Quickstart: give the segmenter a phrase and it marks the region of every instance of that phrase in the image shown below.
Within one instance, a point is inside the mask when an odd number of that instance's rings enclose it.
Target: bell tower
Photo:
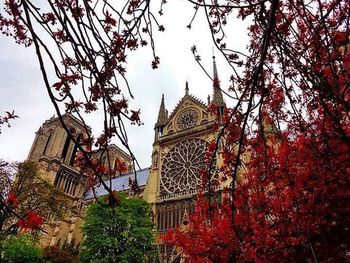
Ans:
[[[58,182],[57,173],[63,169],[70,169],[80,183],[80,189],[77,193],[82,194],[85,188],[84,183],[79,179],[80,175],[74,166],[74,162],[75,156],[78,150],[78,145],[75,144],[72,139],[67,133],[60,123],[59,118],[53,116],[51,118],[44,122],[37,132],[27,160],[38,161],[42,168],[43,172],[42,174],[45,180],[54,185]],[[66,124],[71,134],[79,144],[84,135],[86,137],[86,127],[76,118],[70,114],[64,114],[62,117]],[[65,189],[65,192],[75,195],[73,189]],[[90,132],[89,127],[87,132]]]
[[[36,133],[34,141],[28,156],[28,160],[40,162],[42,178],[62,193],[62,204],[65,208],[65,214],[58,220],[50,217],[45,225],[47,234],[40,235],[40,243],[47,245],[54,245],[60,242],[66,242],[70,244],[75,241],[79,243],[83,238],[81,231],[81,227],[83,222],[84,204],[83,200],[85,194],[89,187],[87,179],[74,164],[75,157],[78,151],[78,146],[82,141],[84,137],[88,137],[91,131],[85,124],[71,114],[67,113],[61,116],[65,124],[68,128],[71,136],[69,136],[63,127],[58,117],[52,117],[44,122]],[[95,153],[105,166],[111,169],[115,169],[119,162],[124,163],[129,171],[132,169],[132,160],[130,156],[112,143],[105,151]],[[122,175],[116,173],[115,177]]]

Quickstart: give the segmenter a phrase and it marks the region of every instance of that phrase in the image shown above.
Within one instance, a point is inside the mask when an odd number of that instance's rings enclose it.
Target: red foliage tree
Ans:
[[[200,197],[197,203],[197,212],[192,215],[189,225],[171,232],[164,237],[164,242],[178,247],[188,261],[195,262],[344,262],[349,253],[350,172],[349,109],[349,1],[312,1],[307,4],[303,1],[264,1],[255,3],[247,2],[246,8],[240,8],[238,16],[243,19],[253,15],[254,21],[249,29],[251,36],[250,48],[254,52],[244,61],[245,69],[243,77],[238,74],[231,76],[235,83],[231,88],[233,99],[237,100],[235,107],[227,110],[219,125],[219,138],[224,146],[210,148],[223,156],[223,164],[220,168],[223,181],[230,181],[232,185],[222,188],[222,203],[214,206],[212,198]],[[212,28],[217,29],[214,34],[218,34],[230,13],[229,3],[221,5],[214,2],[197,4],[197,8],[203,7],[209,10]],[[232,66],[239,54],[229,49],[218,38],[217,43]],[[203,190],[208,190],[208,196],[213,195],[214,191],[205,185]],[[204,174],[207,183],[210,172]],[[198,56],[195,47],[193,53]]]
[[[225,198],[219,208],[212,208],[212,220],[208,221],[208,200],[201,198],[197,205],[197,212],[192,216],[189,227],[172,232],[165,237],[166,241],[180,248],[189,259],[195,262],[250,262],[275,262],[288,260],[294,262],[311,260],[310,261],[343,262],[349,249],[349,200],[350,196],[349,191],[350,161],[349,146],[334,135],[333,127],[324,127],[324,123],[316,121],[314,130],[295,134],[293,138],[287,138],[290,134],[286,133],[281,135],[284,139],[279,139],[277,147],[271,144],[268,148],[268,159],[266,160],[263,138],[258,136],[250,141],[252,145],[248,150],[251,159],[246,166],[247,172],[244,179],[235,188],[234,203],[228,189],[223,190]]]

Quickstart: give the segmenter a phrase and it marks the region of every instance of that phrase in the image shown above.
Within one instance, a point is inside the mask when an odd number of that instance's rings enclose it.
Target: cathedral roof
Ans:
[[[111,190],[120,191],[126,191],[130,189],[129,184],[129,180],[130,178],[134,180],[135,178],[135,173],[133,172],[128,173],[128,174],[121,176],[112,179],[112,186]],[[150,168],[145,168],[140,170],[136,171],[137,180],[139,185],[141,188],[145,186],[146,185],[150,170]],[[97,197],[102,196],[107,194],[107,192],[105,188],[101,185],[100,185],[96,187],[95,188],[95,192]],[[87,200],[94,198],[94,194],[91,188],[84,194],[84,199]],[[109,185],[110,181],[111,180],[106,180],[107,185]]]

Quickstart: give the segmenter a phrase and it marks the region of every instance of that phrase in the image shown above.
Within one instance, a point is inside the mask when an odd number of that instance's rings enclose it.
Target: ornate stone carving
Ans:
[[[152,167],[153,169],[157,169],[158,168],[159,156],[158,151],[155,151],[152,155]]]
[[[160,161],[163,161],[165,157],[168,152],[168,148],[166,147],[162,148],[162,149],[160,153]]]
[[[197,125],[199,118],[199,111],[194,108],[188,108],[179,113],[179,114],[176,119],[176,125],[179,130],[183,130],[186,129],[191,128]]]
[[[193,138],[177,143],[167,154],[163,162],[162,167],[160,186],[160,194],[165,195],[194,190],[197,188],[201,181],[201,176],[200,174],[202,169],[206,169],[206,163],[205,161],[207,148],[207,144],[204,140]]]

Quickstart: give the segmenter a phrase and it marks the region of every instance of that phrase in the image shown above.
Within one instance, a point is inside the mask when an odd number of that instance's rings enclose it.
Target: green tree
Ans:
[[[153,224],[151,220],[149,204],[140,199],[134,198],[129,198],[123,194],[118,194],[117,198],[121,203],[117,206],[108,204],[107,199],[100,199],[98,203],[93,204],[87,209],[87,214],[83,228],[83,232],[85,237],[81,247],[81,258],[82,262],[87,263],[97,262],[101,263],[106,262],[144,262],[146,256],[154,253],[154,239]],[[114,200],[114,198],[108,200]]]
[[[22,234],[15,236],[11,236],[4,241],[2,247],[2,251],[1,255],[2,259],[2,262],[20,263],[29,262],[33,263],[42,262],[42,253],[39,247],[36,245],[32,236],[28,234]]]

